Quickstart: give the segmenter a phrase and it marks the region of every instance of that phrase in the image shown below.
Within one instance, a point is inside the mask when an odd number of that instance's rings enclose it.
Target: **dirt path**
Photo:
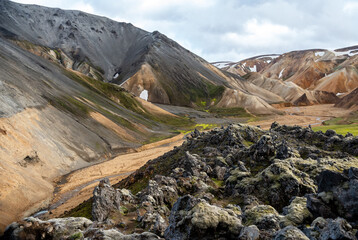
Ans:
[[[334,117],[339,117],[344,116],[350,113],[352,111],[346,109],[333,107],[333,104],[325,104],[321,105],[317,105],[298,107],[294,107],[282,108],[281,110],[285,111],[287,115],[282,115],[271,117],[268,119],[247,123],[250,125],[258,125],[264,129],[269,129],[271,125],[274,120],[280,124],[291,125],[308,126],[309,125],[314,126],[318,126],[322,124],[322,122],[330,119]]]
[[[99,181],[105,177],[109,178],[112,184],[116,183],[127,176],[132,172],[143,166],[148,161],[164,154],[165,153],[182,144],[184,135],[180,134],[172,138],[163,140],[155,143],[145,145],[137,150],[139,152],[121,155],[111,160],[88,167],[75,171],[65,177],[57,187],[56,189],[56,193],[51,203],[50,209],[52,213],[50,216],[51,218],[58,217],[66,211],[70,210],[78,205],[92,196],[93,188],[97,185]]]

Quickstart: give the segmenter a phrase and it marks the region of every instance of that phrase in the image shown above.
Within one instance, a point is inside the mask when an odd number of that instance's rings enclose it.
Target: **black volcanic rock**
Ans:
[[[101,222],[107,220],[111,211],[118,210],[119,210],[120,207],[121,195],[120,191],[115,189],[111,186],[108,178],[104,178],[106,179],[100,181],[99,185],[94,189],[93,193],[93,197],[92,216],[93,220]]]
[[[230,209],[225,209],[205,203],[205,200],[200,199],[196,199],[189,195],[177,199],[179,200],[173,206],[169,220],[169,226],[165,233],[165,239],[181,239],[185,240],[194,239],[192,240],[199,239],[234,239],[238,237],[242,228],[240,216]]]
[[[333,218],[340,216],[346,219],[355,225],[358,225],[358,178],[357,174],[358,170],[357,168],[350,168],[341,173],[334,172],[328,170],[321,172],[317,179],[318,183],[318,189],[317,194],[312,194],[308,196],[307,207],[316,217],[321,216]]]
[[[107,224],[91,228],[98,232],[109,233],[103,228],[113,228],[113,226],[122,226],[120,220],[131,215],[137,222],[136,227],[129,227],[130,231],[138,232],[149,231],[166,239],[249,239],[249,234],[255,239],[352,239],[358,227],[356,220],[358,207],[357,194],[358,159],[346,151],[339,141],[333,141],[331,147],[326,149],[325,143],[337,137],[343,142],[351,142],[353,148],[356,137],[341,137],[331,131],[327,133],[315,133],[309,128],[281,126],[275,123],[268,132],[259,128],[243,125],[231,125],[226,128],[218,128],[205,132],[196,131],[180,146],[158,158],[150,161],[141,168],[115,186],[119,192],[127,192],[126,188],[137,196],[128,201],[126,212],[119,211],[115,205]],[[309,157],[301,158],[300,148],[306,148],[318,153],[315,159]],[[8,234],[19,232],[21,223],[10,228]],[[93,230],[85,229],[85,233]]]

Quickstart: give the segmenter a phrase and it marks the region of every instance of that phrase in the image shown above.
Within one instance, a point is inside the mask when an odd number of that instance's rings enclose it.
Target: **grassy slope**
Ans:
[[[324,132],[329,129],[335,130],[338,134],[346,135],[344,134],[351,133],[356,136],[358,135],[358,112],[355,112],[345,117],[334,118],[330,120],[323,122],[323,126],[313,127],[313,130],[318,131],[320,131],[319,130]]]
[[[85,75],[64,69],[63,71],[65,75],[77,82],[86,87],[89,91],[79,94],[78,98],[85,100],[80,102],[72,97],[65,97],[61,100],[66,102],[68,104],[56,104],[73,113],[75,112],[85,114],[91,111],[97,111],[104,115],[116,123],[134,131],[138,132],[133,124],[133,120],[149,128],[151,128],[159,124],[162,124],[167,126],[174,131],[178,129],[185,129],[192,126],[193,122],[186,118],[182,117],[175,117],[167,115],[155,115],[148,111],[133,95],[122,88],[112,84],[103,82],[92,78]],[[124,110],[130,110],[126,111],[127,119],[120,116],[124,113]],[[84,104],[87,100],[94,104]]]

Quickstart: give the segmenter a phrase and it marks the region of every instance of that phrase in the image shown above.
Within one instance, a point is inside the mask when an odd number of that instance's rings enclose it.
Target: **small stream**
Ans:
[[[81,190],[90,185],[94,183],[99,182],[105,178],[109,178],[110,179],[115,177],[131,175],[130,174],[134,172],[128,172],[124,173],[108,176],[93,180],[89,182],[83,184],[70,191],[63,194],[59,200],[52,204],[46,209],[42,209],[42,210],[32,215],[32,217],[39,217],[58,207],[66,202],[78,194]]]
[[[313,126],[318,125],[323,124],[321,123],[325,120],[321,120],[321,117],[316,117],[316,121],[318,122],[314,123],[304,125],[306,126],[310,126],[308,125]],[[294,108],[296,112],[300,112],[300,108],[298,107],[296,107]],[[293,116],[295,114],[292,112],[288,112],[289,115]]]

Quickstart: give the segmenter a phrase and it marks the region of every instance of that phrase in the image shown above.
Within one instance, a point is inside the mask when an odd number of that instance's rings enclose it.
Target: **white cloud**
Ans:
[[[70,7],[74,7],[73,8],[84,12],[91,13],[95,13],[94,8],[90,4],[82,2],[78,2],[74,4]]]
[[[343,7],[343,11],[348,14],[357,14],[358,12],[358,2],[348,2],[344,4]]]
[[[314,48],[336,48],[343,47],[358,43],[358,31],[354,30],[358,21],[358,2],[351,0],[312,0],[308,1],[296,0],[169,0],[57,0],[50,1],[46,0],[16,0],[19,2],[36,4],[67,9],[76,9],[106,16],[119,21],[129,22],[136,26],[148,31],[158,30],[177,41],[182,45],[197,54],[210,61],[223,60],[229,60],[236,61],[250,56],[268,53],[280,53],[292,50]]]
[[[271,45],[279,45],[291,38],[296,36],[298,34],[294,30],[284,25],[274,24],[270,22],[265,20],[260,22],[256,19],[249,19],[244,25],[244,29],[242,33],[230,32],[226,33],[223,37],[223,40],[229,41],[235,44],[239,45],[257,47],[267,47]]]

